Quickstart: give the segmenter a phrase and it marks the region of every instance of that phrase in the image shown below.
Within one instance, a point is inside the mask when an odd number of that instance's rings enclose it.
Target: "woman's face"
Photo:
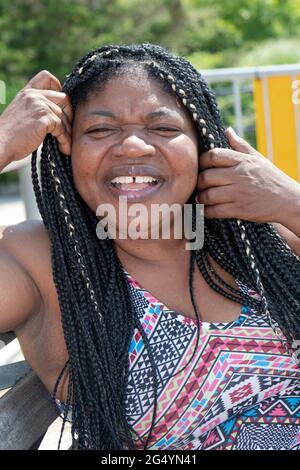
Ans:
[[[77,106],[74,118],[72,134],[72,160],[73,174],[76,187],[83,199],[94,212],[100,204],[107,203],[111,204],[118,210],[120,195],[127,196],[128,206],[133,203],[143,203],[149,210],[151,204],[185,204],[196,187],[198,168],[198,152],[197,135],[189,114],[177,98],[164,91],[155,79],[148,78],[145,72],[134,75],[126,73],[112,78],[99,93],[94,94],[85,102]],[[146,182],[142,176],[154,178]],[[121,177],[132,178],[126,180]]]

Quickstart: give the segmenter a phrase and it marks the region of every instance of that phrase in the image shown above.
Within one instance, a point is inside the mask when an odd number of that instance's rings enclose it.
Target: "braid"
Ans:
[[[64,425],[69,409],[72,413],[72,433],[74,446],[76,433],[78,447],[102,450],[136,449],[133,433],[143,443],[145,450],[151,443],[151,433],[155,424],[160,379],[148,338],[141,325],[130,294],[129,286],[111,239],[99,240],[96,235],[97,217],[81,198],[74,185],[71,160],[60,153],[56,138],[48,134],[44,141],[41,156],[41,185],[38,178],[35,152],[32,159],[32,180],[39,209],[50,237],[53,274],[62,314],[62,324],[69,358],[56,383],[54,395],[64,374],[68,371],[69,383]],[[209,286],[221,295],[238,303],[251,305],[268,318],[271,326],[284,343],[289,353],[293,353],[292,343],[300,337],[300,289],[298,282],[300,271],[299,259],[283,241],[272,226],[231,219],[205,220],[205,236],[203,249],[191,253],[189,280],[190,293],[197,320],[197,342],[189,364],[197,351],[200,335],[200,313],[194,299],[193,276],[196,265]],[[149,44],[119,46],[107,45],[93,50],[81,58],[65,81],[63,91],[69,95],[74,108],[90,94],[104,86],[108,79],[120,71],[129,70],[132,65],[142,67],[169,92],[177,96],[190,114],[198,133],[200,153],[216,147],[229,147],[221,117],[214,95],[201,75],[186,59],[176,56],[160,46]],[[125,395],[129,374],[128,352],[135,327],[138,329],[145,345],[152,372],[153,394],[153,414],[151,428],[145,441],[127,421],[125,410]],[[212,269],[209,257],[230,274],[258,292],[260,300],[251,298],[245,293],[232,288]],[[195,222],[195,190],[189,201],[193,206],[193,225]]]

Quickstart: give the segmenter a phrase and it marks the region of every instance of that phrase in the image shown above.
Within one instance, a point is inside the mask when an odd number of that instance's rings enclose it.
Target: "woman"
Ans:
[[[203,78],[187,61],[158,46],[143,44],[127,46],[106,46],[92,51],[80,60],[63,85],[47,71],[38,73],[17,96],[0,117],[1,169],[32,152],[32,179],[43,222],[29,221],[2,229],[0,282],[1,288],[0,330],[16,332],[26,359],[56,399],[66,419],[71,419],[73,435],[77,437],[79,448],[106,449],[256,449],[299,448],[300,433],[299,402],[300,388],[297,350],[300,328],[299,314],[300,226],[297,217],[300,198],[298,185],[229,129],[225,132],[215,99]],[[194,212],[197,202],[205,205],[204,246],[198,250],[186,250],[186,239],[98,238],[97,233],[97,209],[103,202],[118,210],[120,195],[126,195],[129,207],[134,202],[142,202],[148,211],[154,203],[191,204]],[[42,141],[41,188],[37,176],[35,150]],[[137,176],[149,177],[138,181]]]

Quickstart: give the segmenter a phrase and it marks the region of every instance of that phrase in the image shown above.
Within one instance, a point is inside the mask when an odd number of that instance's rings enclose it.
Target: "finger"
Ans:
[[[52,112],[58,116],[65,128],[65,129],[71,137],[72,132],[72,128],[68,118],[61,108],[59,106],[52,102],[48,101],[47,104],[48,108],[51,109]]]
[[[232,127],[230,127],[226,129],[225,133],[228,139],[230,146],[235,150],[240,152],[255,155],[259,153],[245,140],[238,136]]]
[[[217,204],[221,204],[233,202],[234,196],[233,185],[227,185],[229,186],[213,187],[205,190],[198,193],[197,198],[197,202],[206,205],[213,206]]]
[[[51,101],[56,104],[61,108],[68,118],[71,125],[72,122],[73,116],[73,111],[70,99],[68,95],[62,92],[60,92],[49,90],[44,90],[39,92],[41,94],[50,101]]]
[[[205,206],[204,209],[204,217],[205,217],[209,219],[238,218],[237,214],[236,216],[236,211],[234,206],[233,203],[227,203],[223,204],[219,204],[212,206]]]
[[[233,151],[235,150],[227,149],[216,148],[209,151],[201,154],[199,160],[199,169],[202,170],[210,168],[227,167],[231,167],[237,165],[242,159],[240,153]]]
[[[51,133],[55,137],[57,138],[59,145],[60,150],[67,155],[71,155],[71,138],[65,130],[61,120],[56,114],[52,113],[44,118],[47,130],[47,133]]]
[[[198,176],[197,186],[199,190],[203,190],[211,187],[227,185],[232,183],[232,177],[233,173],[232,168],[211,168],[201,171]]]
[[[62,87],[60,81],[53,75],[48,71],[47,70],[43,70],[38,73],[25,85],[24,89],[29,88],[41,89],[50,90],[61,91]]]

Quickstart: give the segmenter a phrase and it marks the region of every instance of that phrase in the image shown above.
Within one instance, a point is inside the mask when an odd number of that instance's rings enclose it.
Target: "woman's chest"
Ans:
[[[242,432],[237,436],[237,429],[245,424],[249,425],[249,434],[254,426],[259,433],[268,425],[268,433],[274,433],[274,425],[291,430],[299,429],[300,419],[293,408],[299,406],[300,386],[300,378],[298,368],[286,351],[265,318],[254,310],[244,307],[239,322],[228,324],[201,324],[199,343],[196,347],[197,325],[172,311],[158,309],[155,303],[149,303],[139,321],[147,335],[157,376],[157,417],[151,442],[153,449],[194,449],[207,448],[211,445],[222,446],[241,446],[246,449],[248,444],[244,442]],[[151,360],[145,361],[147,355],[145,342],[136,330],[130,348],[130,372],[125,403],[128,420],[138,434],[147,436],[150,429],[154,403],[153,382],[148,380],[152,373]],[[290,435],[283,447],[288,449],[294,437]],[[211,433],[218,438],[226,431],[222,440],[209,440]],[[235,422],[237,426],[233,433],[229,432]],[[263,449],[266,443],[263,439],[261,443]]]
[[[177,312],[189,318],[196,319],[196,313],[192,301],[189,283],[189,279],[183,276],[180,272],[176,273],[164,273],[163,271],[149,274],[144,272],[133,274],[135,285],[139,288],[146,291],[149,295],[153,297],[153,300],[162,304],[170,310]],[[229,322],[235,320],[239,316],[242,305],[219,294],[207,284],[198,269],[194,274],[193,285],[193,296],[194,302],[201,320],[207,322]],[[227,279],[233,288],[238,288],[233,278]]]

